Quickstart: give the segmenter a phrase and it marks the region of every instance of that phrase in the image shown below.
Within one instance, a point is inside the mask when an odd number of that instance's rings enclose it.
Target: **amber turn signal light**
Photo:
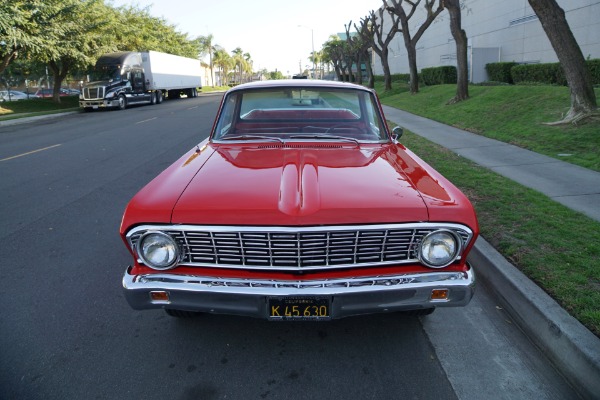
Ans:
[[[449,290],[447,289],[433,289],[431,293],[431,300],[436,301],[443,301],[448,300]]]
[[[150,293],[150,297],[152,301],[157,302],[169,302],[169,293],[165,291],[151,291]]]

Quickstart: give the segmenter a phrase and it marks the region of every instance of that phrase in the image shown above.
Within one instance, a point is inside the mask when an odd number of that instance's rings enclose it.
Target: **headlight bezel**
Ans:
[[[166,233],[161,231],[150,230],[146,232],[137,240],[136,247],[136,252],[139,259],[144,265],[156,270],[166,270],[174,268],[180,261],[182,252],[177,242],[173,237]],[[162,263],[157,263],[151,260],[150,256],[145,249],[145,242],[152,237],[156,237],[159,240],[163,240],[164,246],[171,246],[173,254],[169,255],[168,262]]]
[[[456,232],[448,229],[438,229],[431,232],[424,236],[420,242],[417,253],[419,261],[429,268],[439,269],[444,268],[450,265],[460,258],[463,248],[463,244],[462,240]],[[453,240],[454,246],[454,251],[450,253],[446,260],[442,262],[432,262],[424,253],[435,237],[441,235],[443,235]]]

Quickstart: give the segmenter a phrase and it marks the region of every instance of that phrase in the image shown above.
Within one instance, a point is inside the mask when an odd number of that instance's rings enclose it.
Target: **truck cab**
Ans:
[[[154,104],[162,101],[162,92],[150,89],[149,84],[145,78],[145,73],[142,63],[142,55],[137,52],[120,52],[105,55],[99,58],[93,71],[90,75],[90,81],[83,86],[79,103],[81,108],[88,109],[110,108],[123,109],[132,104]]]

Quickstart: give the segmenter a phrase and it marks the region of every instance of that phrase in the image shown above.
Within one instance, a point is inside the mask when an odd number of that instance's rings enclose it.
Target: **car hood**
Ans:
[[[476,230],[477,220],[471,204],[461,192],[442,176],[402,145],[361,145],[361,149],[353,145],[280,145],[276,143],[261,145],[217,145],[206,142],[181,157],[147,185],[130,201],[124,214],[121,226],[122,234],[135,225],[152,223],[165,224],[300,226],[421,222],[453,222],[465,224]]]
[[[298,146],[273,144],[261,146],[219,146],[201,167],[183,191],[173,208],[171,223],[183,224],[248,225],[297,225],[391,223],[427,221],[431,219],[429,208],[434,203],[456,205],[455,199],[424,171],[416,171],[403,160],[395,146],[375,146],[358,148],[354,146]]]

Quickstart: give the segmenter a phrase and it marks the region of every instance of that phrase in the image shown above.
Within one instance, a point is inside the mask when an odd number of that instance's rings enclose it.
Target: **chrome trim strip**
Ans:
[[[363,225],[336,225],[314,226],[239,226],[217,225],[199,225],[177,224],[162,225],[156,224],[140,225],[133,228],[126,234],[128,238],[134,233],[143,230],[153,229],[165,231],[172,230],[198,231],[233,232],[241,231],[250,232],[302,232],[325,231],[373,230],[394,229],[462,229],[472,235],[472,231],[468,226],[454,223],[403,223],[399,224],[385,224]]]
[[[181,289],[185,286],[189,290],[207,290],[240,294],[248,293],[275,296],[283,295],[279,290],[295,292],[292,294],[310,294],[303,291],[309,291],[311,295],[356,292],[370,292],[374,290],[387,290],[399,287],[417,287],[443,283],[447,286],[452,287],[453,283],[462,284],[469,279],[470,272],[431,272],[433,273],[404,274],[389,276],[378,276],[359,278],[302,281],[260,280],[228,278],[218,278],[189,275],[161,274],[127,275],[124,281],[124,286],[131,289],[147,286],[159,285],[162,290],[170,290]],[[291,295],[291,292],[284,295]]]

